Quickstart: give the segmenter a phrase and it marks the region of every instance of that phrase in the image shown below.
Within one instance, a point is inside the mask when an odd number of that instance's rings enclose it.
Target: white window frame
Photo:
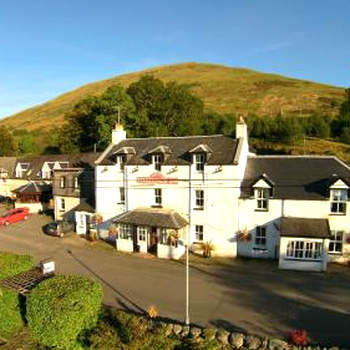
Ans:
[[[59,205],[59,210],[61,211],[65,211],[66,205],[65,200],[64,198],[60,198]]]
[[[255,246],[260,247],[266,247],[267,243],[267,227],[265,226],[257,226],[255,232],[255,241],[254,239]]]
[[[153,163],[155,170],[160,171],[161,171],[161,167],[163,162],[163,155],[161,154],[155,154],[151,157],[153,158]]]
[[[123,204],[125,203],[125,187],[119,187],[119,194],[120,202],[118,203]]]
[[[269,205],[269,193],[270,189],[269,188],[257,187],[259,188],[255,188],[256,208],[257,211],[268,211]]]
[[[154,205],[157,206],[162,206],[162,189],[160,188],[155,188],[154,191]]]
[[[168,245],[168,233],[166,228],[159,228],[159,243],[163,245]]]
[[[195,237],[197,242],[203,242],[204,240],[204,226],[202,225],[195,225]]]
[[[133,239],[132,226],[133,225],[125,224],[120,224],[119,237],[121,239],[131,240]]]
[[[323,251],[322,242],[315,241],[309,240],[289,240],[287,244],[286,255],[285,259],[290,260],[297,260],[318,261],[322,260]]]
[[[203,210],[204,208],[204,190],[200,189],[196,189],[195,192],[195,209],[199,210]]]
[[[198,153],[194,154],[194,162],[196,167],[196,171],[202,172],[203,170],[204,172],[204,167],[206,159],[206,157],[205,153]]]
[[[79,177],[78,176],[74,176],[74,189],[77,189],[75,190],[79,189]]]
[[[331,189],[330,192],[330,201],[331,199],[330,208],[330,212],[333,214],[340,214],[345,215],[346,213],[346,203],[348,199],[348,195],[347,194],[348,190],[346,189]]]
[[[66,177],[64,176],[60,176],[59,180],[60,182],[60,188],[62,189],[66,188]]]
[[[138,241],[145,242],[147,241],[147,237],[149,230],[150,229],[146,226],[138,226],[137,229],[137,237]]]
[[[85,218],[85,214],[81,213],[80,214],[79,216],[80,218],[79,222],[80,220],[80,226],[83,226],[84,227],[86,223]]]
[[[329,240],[328,253],[333,254],[342,254],[343,249],[343,245],[344,231],[338,230],[332,230],[331,233],[332,238]],[[340,244],[340,250],[338,249],[336,249],[338,244],[339,246]]]

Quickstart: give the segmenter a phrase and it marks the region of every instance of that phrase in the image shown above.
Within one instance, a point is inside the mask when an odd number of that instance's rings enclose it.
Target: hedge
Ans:
[[[26,271],[30,269],[34,266],[31,256],[25,255],[17,255],[12,253],[2,252],[0,254],[0,280],[20,273]]]
[[[1,287],[0,292],[0,337],[8,337],[15,333],[24,326],[24,322],[22,312],[24,307],[21,303],[21,296],[15,292]],[[28,270],[33,267],[33,262],[31,256],[22,255],[18,255],[10,253],[0,253],[0,280]]]
[[[79,334],[86,330],[93,328],[96,325],[102,302],[102,288],[98,283],[87,278],[79,276],[66,276],[60,275],[44,281],[33,289],[27,300],[27,318],[29,329],[34,339],[44,346],[55,347],[59,349],[68,349],[75,348]]]

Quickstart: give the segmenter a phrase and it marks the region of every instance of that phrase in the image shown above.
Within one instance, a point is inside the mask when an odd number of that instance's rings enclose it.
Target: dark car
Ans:
[[[74,223],[67,221],[56,221],[46,225],[44,228],[44,232],[49,235],[50,235],[63,238],[71,235],[74,234]]]

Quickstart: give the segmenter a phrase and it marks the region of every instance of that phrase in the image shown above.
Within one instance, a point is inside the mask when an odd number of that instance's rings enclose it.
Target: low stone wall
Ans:
[[[263,337],[235,332],[231,333],[222,329],[208,328],[203,328],[192,326],[187,326],[179,324],[158,322],[158,326],[163,327],[167,336],[175,336],[180,339],[191,338],[200,342],[206,340],[213,340],[215,339],[227,349],[228,348],[244,350],[296,350],[300,349],[305,350],[339,350],[339,347],[322,347],[319,345],[309,345],[305,347],[293,345],[284,340],[271,337]]]

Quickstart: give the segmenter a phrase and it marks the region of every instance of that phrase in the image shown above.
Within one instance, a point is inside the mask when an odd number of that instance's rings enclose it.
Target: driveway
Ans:
[[[221,327],[231,331],[238,330],[264,335],[282,337],[291,329],[306,329],[313,340],[328,344],[350,347],[350,269],[336,266],[332,266],[327,274],[286,271],[279,271],[275,262],[267,261],[232,259],[231,263],[224,265],[192,265],[190,273],[190,312],[191,322],[199,325]],[[98,280],[103,284],[106,304],[140,312],[144,312],[151,305],[157,305],[161,316],[182,321],[185,313],[185,270],[182,262],[143,258],[90,247],[84,240],[76,236],[60,239],[44,235],[41,228],[50,219],[37,215],[32,215],[28,221],[0,228],[0,250],[33,255],[37,262],[44,258],[51,257],[55,260],[57,271],[62,273],[87,275]]]

